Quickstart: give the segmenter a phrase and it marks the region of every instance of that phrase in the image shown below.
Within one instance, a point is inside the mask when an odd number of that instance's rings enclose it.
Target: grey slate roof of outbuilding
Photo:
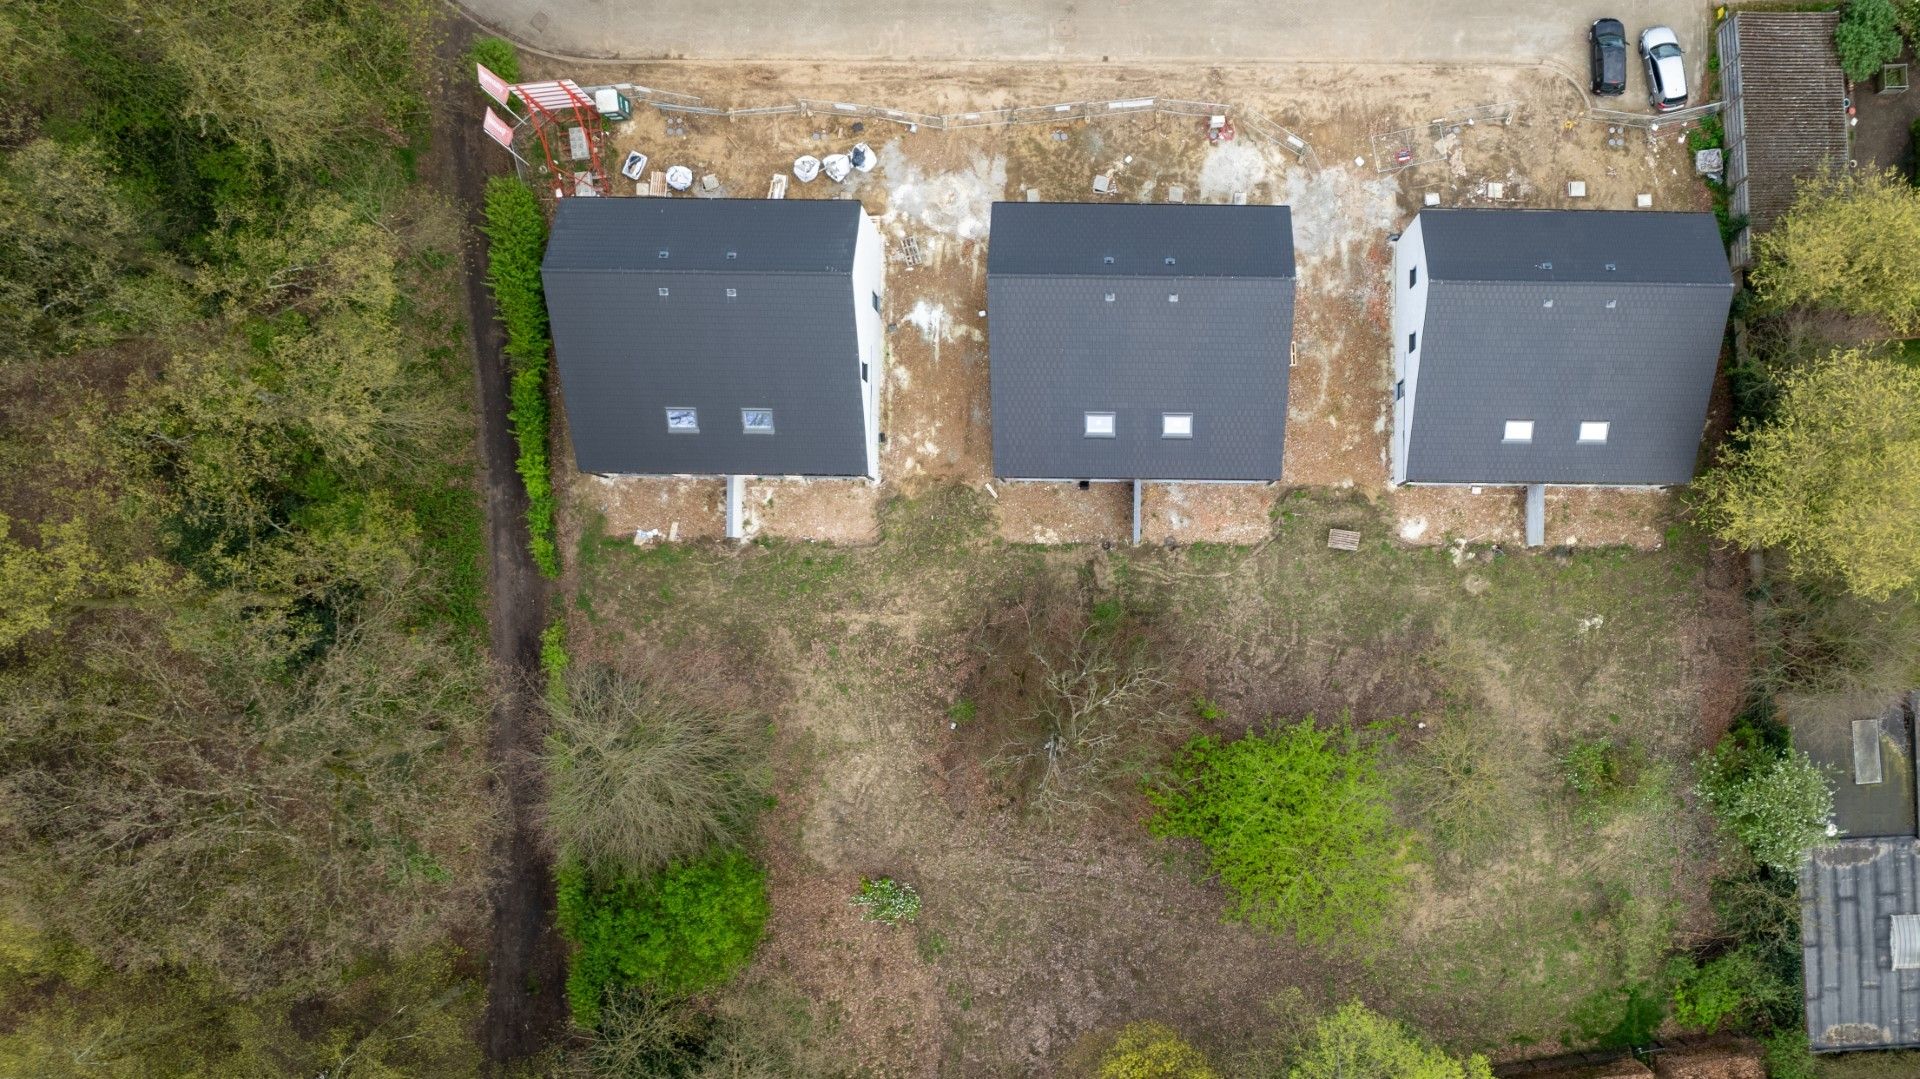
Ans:
[[[852,277],[861,208],[854,201],[619,198],[563,199],[557,207],[542,271],[558,367],[578,468],[594,473],[858,476],[868,469]],[[668,433],[664,413],[666,408],[698,408],[698,434]],[[745,434],[740,414],[743,408],[772,408],[775,433]]]
[[[1920,969],[1892,970],[1891,916],[1920,913],[1920,839],[1906,838],[1841,841],[1815,849],[1803,862],[1800,879],[1806,1012],[1810,1042],[1815,1050],[1879,1048],[1920,1045]]]
[[[1471,209],[1423,211],[1420,215],[1428,290],[1405,476],[1412,483],[1659,485],[1687,483],[1693,474],[1733,286],[1716,222],[1711,214]],[[1531,443],[1505,443],[1501,435],[1507,419],[1535,421]],[[1576,442],[1582,421],[1606,421],[1611,427],[1602,446]]]
[[[1004,478],[1277,481],[1282,468],[1295,283],[1290,210],[1279,206],[997,203],[992,210],[988,284],[994,472]],[[1112,439],[1084,437],[1084,412],[1114,412],[1117,431]],[[1161,413],[1192,413],[1192,438],[1161,438]]]

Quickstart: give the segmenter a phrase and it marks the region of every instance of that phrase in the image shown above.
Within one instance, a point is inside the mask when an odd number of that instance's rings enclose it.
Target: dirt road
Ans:
[[[479,228],[484,187],[492,165],[504,160],[480,142],[470,84],[447,76],[455,71],[473,33],[465,19],[443,19],[434,109],[435,182],[464,210],[465,305],[473,351],[480,427],[477,434],[484,484],[490,590],[490,645],[502,686],[491,721],[489,752],[500,782],[506,784],[508,820],[495,854],[486,1010],[480,1037],[489,1060],[500,1063],[536,1053],[563,1021],[564,949],[548,915],[553,903],[552,866],[536,822],[542,793],[533,757],[540,740],[537,703],[539,633],[547,602],[547,587],[531,560],[525,523],[526,493],[514,467],[516,451],[507,420],[508,376],[501,333],[485,283],[486,255]]]

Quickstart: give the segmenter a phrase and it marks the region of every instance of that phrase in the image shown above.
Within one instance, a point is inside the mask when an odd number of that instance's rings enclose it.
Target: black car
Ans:
[[[1591,68],[1591,90],[1595,95],[1616,96],[1624,94],[1627,80],[1627,56],[1623,24],[1617,19],[1605,18],[1593,22],[1589,32]]]

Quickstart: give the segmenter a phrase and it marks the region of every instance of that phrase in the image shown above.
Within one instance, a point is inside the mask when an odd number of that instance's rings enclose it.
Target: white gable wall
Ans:
[[[1392,441],[1390,451],[1391,482],[1398,486],[1406,481],[1407,459],[1415,402],[1420,355],[1425,345],[1424,320],[1429,282],[1420,219],[1417,215],[1392,246],[1392,345],[1394,386],[1390,388],[1393,407]],[[1409,334],[1416,335],[1416,348],[1408,351]],[[1414,283],[1409,285],[1410,271],[1416,271]]]
[[[861,396],[867,457],[867,474],[869,479],[878,480],[878,412],[879,388],[883,375],[883,322],[875,297],[884,305],[884,269],[880,238],[872,219],[862,211],[860,216],[853,266],[852,283],[858,345],[854,374]]]

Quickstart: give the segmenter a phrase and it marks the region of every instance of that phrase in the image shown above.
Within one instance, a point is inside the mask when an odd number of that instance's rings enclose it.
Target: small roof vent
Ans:
[[[1605,304],[1606,309],[1612,310],[1617,308],[1617,300],[1608,300]]]
[[[725,258],[729,260],[733,260],[737,259],[737,251],[729,250],[725,253]]]
[[[1894,970],[1920,969],[1920,914],[1890,915],[1891,929],[1890,935],[1892,966]]]
[[[1115,257],[1111,255],[1102,256],[1104,265],[1111,265],[1115,264]]]
[[[1546,261],[1536,264],[1536,268],[1543,271],[1551,271],[1553,268],[1553,263],[1550,261]]]
[[[1166,256],[1163,263],[1168,266],[1172,266],[1176,265],[1176,259],[1172,256]]]
[[[1168,303],[1178,303],[1180,298],[1178,293],[1170,293],[1168,296]]]
[[[1113,292],[1106,292],[1104,295],[1104,302],[1111,303],[1115,302],[1116,298],[1116,294]]]
[[[1551,308],[1555,305],[1552,299],[1548,299],[1543,302],[1543,308]]]
[[[670,258],[670,253],[668,249],[660,249],[658,252],[657,257],[662,260]]]
[[[1617,269],[1617,264],[1610,262],[1604,264],[1604,269],[1608,272],[1615,272]]]

